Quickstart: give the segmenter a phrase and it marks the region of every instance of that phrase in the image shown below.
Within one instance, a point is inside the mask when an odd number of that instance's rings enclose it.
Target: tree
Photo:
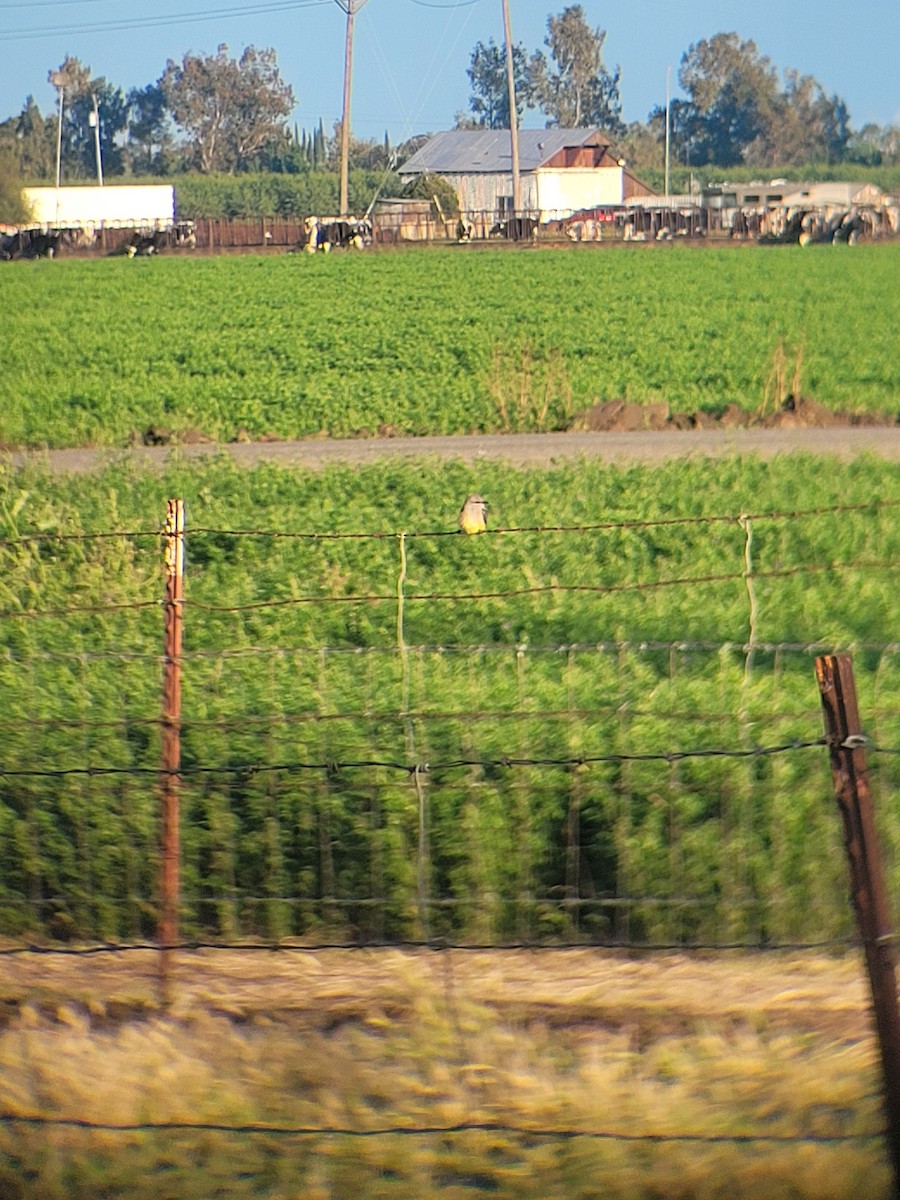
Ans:
[[[102,76],[92,80],[90,67],[83,64],[75,57],[67,56],[57,71],[51,72],[51,81],[64,92],[61,152],[62,175],[79,179],[95,178],[97,172],[95,135],[91,122],[93,112],[99,111],[99,136],[102,162],[111,174],[122,173],[122,153],[119,136],[127,126],[128,106],[121,89],[115,88]]]
[[[632,122],[627,125],[624,132],[617,140],[617,148],[625,157],[629,167],[638,173],[648,170],[664,171],[664,130],[662,142],[658,130],[653,122],[646,124],[639,122]]]
[[[223,171],[231,173],[249,167],[258,151],[284,130],[284,123],[294,105],[293,90],[280,78],[274,50],[247,47],[238,61],[227,56],[228,47],[222,44],[214,56],[185,55],[181,65],[170,60],[159,82],[176,125],[184,131],[190,143],[194,163],[202,172]]]
[[[669,125],[670,161],[688,166],[697,160],[693,157],[695,142],[699,142],[701,123],[691,102],[676,98],[669,104]],[[647,128],[656,140],[660,148],[660,159],[664,160],[665,134],[665,106],[657,106],[649,113]]]
[[[775,97],[759,135],[743,150],[743,157],[750,163],[764,165],[797,165],[809,162],[832,162],[841,160],[844,156],[849,135],[849,116],[844,102],[837,96],[828,97],[813,76],[801,76],[796,70],[786,70],[785,75],[785,89]]]
[[[169,173],[175,164],[175,143],[170,121],[165,93],[158,83],[128,92],[128,150],[131,170],[137,175],[163,175]]]
[[[473,50],[467,72],[472,90],[469,100],[470,110],[474,117],[473,128],[510,129],[510,116],[505,44],[499,47],[490,38],[487,43],[479,42]],[[525,48],[520,44],[513,47],[512,54],[517,117],[520,121],[531,89]]]
[[[0,147],[0,223],[15,225],[26,223],[31,217],[24,200],[19,164],[11,148]]]
[[[51,118],[44,118],[32,96],[28,96],[21,114],[0,124],[0,148],[6,151],[17,163],[22,179],[39,181],[53,179],[55,172],[56,138],[56,121]]]
[[[129,107],[122,90],[113,87],[105,78],[90,79],[84,90],[72,96],[67,105],[64,135],[67,139],[69,165],[79,178],[91,179],[97,175],[97,153],[95,135],[91,120],[96,111],[97,116],[101,159],[104,171],[112,175],[122,174],[124,162],[120,135],[127,129]]]
[[[603,65],[602,52],[607,32],[599,28],[593,29],[588,25],[581,5],[571,5],[557,16],[548,17],[545,45],[550,51],[550,62],[541,50],[532,56],[528,67],[532,101],[548,116],[548,125],[563,127],[600,126],[613,135],[623,131],[619,89],[620,69],[611,74]]]
[[[900,126],[880,126],[875,123],[867,123],[860,130],[852,132],[848,140],[846,155],[847,161],[872,166],[897,164],[900,160]]]
[[[384,169],[390,165],[390,149],[385,142],[372,139],[362,139],[354,137],[352,133],[349,139],[348,154],[349,167],[353,169],[372,170]],[[327,144],[327,156],[325,164],[328,169],[337,171],[340,167],[342,120],[335,120],[333,128],[333,135]]]
[[[753,41],[742,41],[736,33],[722,33],[690,47],[683,57],[678,78],[690,100],[679,102],[677,132],[673,141],[679,159],[684,148],[686,161],[695,164],[713,163],[725,167],[745,162],[760,166],[797,165],[807,162],[832,162],[844,159],[851,129],[847,106],[838,95],[829,96],[814,78],[791,69],[784,71],[784,86],[780,89],[777,72],[768,58],[761,55]]]
[[[424,174],[413,177],[402,189],[401,194],[404,198],[426,199],[431,201],[432,215],[437,219],[449,220],[458,217],[460,211],[458,195],[450,183],[441,176]]]
[[[778,92],[777,74],[770,61],[759,53],[753,41],[741,41],[737,33],[721,33],[691,46],[683,56],[679,73],[679,82],[689,97],[690,110],[685,115],[685,134],[690,138],[690,162],[695,164],[714,163],[720,166],[734,165],[743,161],[746,149],[769,128],[775,111]]]

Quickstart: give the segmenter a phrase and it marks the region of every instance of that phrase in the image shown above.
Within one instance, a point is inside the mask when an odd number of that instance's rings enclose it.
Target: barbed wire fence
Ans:
[[[890,516],[898,501],[880,500],[802,510],[494,529],[476,541],[521,541],[732,529],[736,569],[592,582],[543,578],[525,561],[526,586],[423,589],[410,580],[408,548],[460,537],[456,530],[344,532],[219,528],[33,532],[0,541],[5,551],[35,556],[63,569],[92,545],[116,543],[124,556],[171,554],[175,544],[206,574],[249,544],[382,547],[379,567],[394,574],[392,588],[359,590],[336,559],[306,577],[269,575],[267,593],[217,602],[214,594],[67,597],[65,604],[10,603],[0,609],[0,627],[15,628],[6,650],[7,672],[29,678],[28,695],[42,696],[66,679],[63,712],[0,716],[7,747],[0,783],[15,792],[13,852],[0,880],[0,913],[13,914],[6,931],[142,946],[158,928],[160,896],[155,783],[163,795],[179,790],[184,808],[177,906],[182,941],[307,938],[318,944],[416,942],[531,944],[537,942],[718,946],[820,943],[850,937],[832,816],[818,806],[828,789],[820,710],[813,701],[811,659],[828,644],[762,641],[758,593],[769,581],[891,575],[899,563],[891,559],[754,563],[754,534],[763,526]],[[707,588],[731,588],[742,627],[733,642],[608,639],[536,643],[503,623],[511,602],[555,605]],[[270,641],[269,615],[330,608],[363,613],[341,623],[349,645]],[[871,720],[888,726],[900,708],[895,643],[859,643],[873,686]],[[776,811],[777,795],[802,781],[809,801],[793,819],[819,851],[805,868]],[[426,642],[415,638],[417,615],[440,608],[449,615],[428,628],[474,630],[492,635],[483,641]],[[32,628],[56,622],[79,625],[79,647],[46,649]],[[159,674],[176,676],[186,700],[159,699]],[[160,644],[160,608],[168,631],[189,630],[185,647]],[[887,761],[892,751],[877,737],[871,751]],[[156,571],[145,570],[146,591],[158,592]],[[49,842],[57,843],[56,861],[45,870]],[[810,775],[822,779],[821,794],[809,790]]]
[[[170,504],[168,527],[73,533],[46,530],[0,540],[0,552],[25,556],[45,574],[98,544],[143,567],[141,595],[120,595],[107,574],[92,595],[44,605],[39,586],[0,605],[2,678],[17,685],[0,721],[5,747],[0,772],[6,831],[0,856],[2,956],[164,950],[277,948],[292,953],[374,946],[446,948],[603,946],[650,950],[821,949],[859,944],[850,913],[827,752],[811,668],[817,655],[852,648],[862,671],[869,756],[885,789],[899,779],[900,643],[854,638],[851,643],[765,639],[759,591],[779,581],[889,579],[900,563],[892,554],[803,562],[755,562],[759,527],[828,518],[888,519],[900,500],[774,512],[498,529],[471,540],[449,530],[348,532],[186,528]],[[730,530],[734,569],[571,582],[524,567],[522,586],[430,588],[413,583],[408,548],[455,536],[479,553],[497,541],[680,532]],[[551,636],[585,629],[585,622],[563,620],[572,601],[693,593],[731,587],[734,640]],[[215,594],[244,544],[380,547],[379,563],[392,587],[357,591],[345,562],[325,559],[314,576],[273,571],[233,599]],[[126,1131],[174,1128],[313,1137],[430,1134],[513,1127],[481,1122],[368,1130],[189,1123],[118,1125],[2,1114],[14,1122]],[[337,619],[335,641],[316,640],[311,626],[266,628],[269,615],[327,609],[361,614]],[[660,1141],[720,1140],[690,1133],[637,1135],[561,1128],[518,1131],[546,1137]],[[550,603],[558,617],[519,631],[508,602]],[[174,584],[185,549],[210,582],[198,597]],[[738,1135],[722,1141],[826,1142],[880,1138],[874,1132],[846,1137]],[[897,870],[900,827],[884,825],[889,876]],[[70,645],[33,633],[47,621],[74,630]],[[465,616],[432,623],[419,617],[444,607]],[[156,593],[161,550],[170,581],[163,599]]]

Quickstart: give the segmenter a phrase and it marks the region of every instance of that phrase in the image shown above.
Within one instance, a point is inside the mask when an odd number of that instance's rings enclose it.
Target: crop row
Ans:
[[[330,933],[397,939],[434,934],[464,938],[787,939],[840,936],[849,928],[840,835],[822,746],[757,757],[641,761],[639,755],[706,749],[744,750],[817,740],[822,727],[808,644],[855,646],[861,705],[874,741],[888,748],[899,744],[900,662],[893,650],[900,531],[891,502],[900,500],[894,467],[879,461],[828,464],[797,458],[684,463],[649,471],[577,466],[528,473],[493,464],[410,465],[304,473],[175,463],[161,478],[112,469],[99,477],[59,479],[27,471],[2,473],[0,620],[4,777],[0,782],[0,919],[7,934],[44,927],[59,935],[132,937],[153,931],[159,744],[162,562],[158,533],[167,495],[184,495],[188,512],[183,699],[185,929],[220,936]],[[482,537],[452,536],[459,499],[474,485],[490,498],[495,531]],[[895,755],[872,762],[884,794],[899,773]],[[600,524],[619,527],[539,533],[533,526]],[[900,842],[900,823],[885,811],[887,843]],[[77,535],[117,530],[127,536],[86,540]],[[791,517],[797,510],[861,505]],[[320,538],[325,533],[388,536]],[[403,769],[428,762],[425,776]]]
[[[0,296],[6,320],[0,414],[0,445],[124,445],[149,430],[212,438],[338,436],[385,431],[412,435],[565,428],[573,413],[601,399],[664,400],[675,410],[762,409],[775,364],[787,362],[787,378],[799,365],[801,390],[829,408],[894,413],[899,384],[893,343],[899,315],[895,279],[900,247],[892,244],[848,249],[616,247],[582,253],[576,248],[505,251],[470,247],[356,255],[77,261],[9,264],[0,276]]]

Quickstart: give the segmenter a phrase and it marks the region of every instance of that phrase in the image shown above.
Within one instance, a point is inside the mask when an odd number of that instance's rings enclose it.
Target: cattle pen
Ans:
[[[668,200],[651,203],[644,197],[640,203],[595,208],[557,215],[532,213],[514,217],[493,211],[468,213],[450,218],[434,211],[428,201],[376,205],[371,215],[351,221],[366,234],[352,245],[386,247],[437,245],[483,246],[490,245],[590,245],[678,241],[723,244],[753,241],[763,244],[855,243],[860,240],[894,239],[900,232],[900,205],[892,201],[865,205],[806,204],[726,208]],[[11,230],[1,236],[0,259],[39,257],[58,254],[82,256],[152,252],[255,253],[299,251],[309,244],[311,221],[318,229],[341,223],[345,218],[312,216],[243,218],[201,217],[179,219],[164,229],[126,223]]]

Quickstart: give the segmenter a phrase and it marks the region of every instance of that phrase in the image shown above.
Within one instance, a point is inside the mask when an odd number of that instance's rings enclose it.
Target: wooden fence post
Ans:
[[[846,654],[820,656],[816,660],[816,675],[823,707],[837,801],[842,815],[850,873],[851,893],[869,977],[883,1072],[888,1145],[894,1172],[894,1195],[900,1197],[900,1012],[898,1008],[893,937],[866,765],[865,738],[861,729],[851,657]]]
[[[163,717],[162,727],[161,822],[161,900],[158,936],[160,947],[160,990],[163,1004],[167,1005],[171,998],[172,947],[177,944],[179,933],[180,849],[179,822],[179,793],[181,698],[181,668],[183,609],[184,531],[184,501],[171,499],[167,505],[165,532],[165,570]]]

